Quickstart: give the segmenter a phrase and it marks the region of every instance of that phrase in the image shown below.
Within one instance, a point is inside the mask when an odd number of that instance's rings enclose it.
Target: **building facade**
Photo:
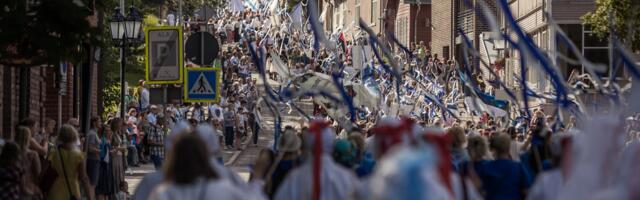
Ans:
[[[578,63],[570,63],[561,57],[567,57],[577,61],[577,57],[571,50],[568,43],[556,37],[559,31],[564,32],[568,38],[576,47],[580,54],[594,63],[610,66],[610,49],[608,40],[602,40],[597,38],[592,34],[588,27],[583,25],[581,17],[588,12],[595,10],[595,2],[591,0],[514,0],[509,2],[509,6],[518,24],[540,49],[547,53],[551,60],[560,70],[565,81],[569,79],[573,72],[575,76],[584,73],[584,66]],[[547,75],[536,63],[526,63],[526,71],[527,84],[535,91],[544,93],[553,90]],[[521,75],[520,66],[520,59],[522,55],[513,48],[508,48],[504,52],[505,55],[509,55],[506,61],[505,74],[514,74]],[[622,76],[623,69],[615,75],[609,70],[601,75],[608,77]],[[514,86],[519,84],[503,76],[503,80]],[[502,27],[505,30],[511,29],[503,20]],[[558,26],[549,25],[552,19]],[[543,13],[550,13],[550,18]],[[548,102],[533,102],[536,103],[544,104]]]
[[[431,26],[432,34],[432,41],[430,46],[431,50],[431,53],[436,53],[446,60],[451,59],[453,54],[454,38],[452,29],[453,19],[454,19],[453,15],[454,5],[452,0],[432,0],[432,6],[431,4],[432,12],[432,21]]]
[[[41,128],[47,118],[55,120],[58,124],[65,123],[71,118],[79,118],[81,115],[81,96],[83,92],[82,87],[91,86],[89,90],[90,94],[89,101],[91,105],[90,115],[97,115],[98,98],[99,92],[98,93],[97,65],[85,65],[86,69],[67,62],[66,67],[66,75],[60,71],[60,66],[40,66],[30,67],[22,66],[18,67],[12,66],[4,66],[0,65],[0,80],[3,84],[0,88],[0,123],[0,130],[3,138],[7,138],[11,136],[20,120],[27,117],[31,118],[37,121]],[[91,84],[82,84],[81,70],[92,70],[90,81]]]
[[[421,40],[427,45],[429,45],[431,41],[431,3],[411,4],[405,2],[400,2],[395,20],[395,29],[394,33],[396,37],[404,46],[409,47],[412,42],[418,44]]]
[[[381,20],[380,16],[381,10],[382,0],[330,0],[323,2],[322,11],[324,18],[323,17],[325,31],[330,33],[343,32],[347,38],[357,37],[359,33],[361,34],[358,23],[360,18],[369,25],[369,26],[376,34],[381,32]]]

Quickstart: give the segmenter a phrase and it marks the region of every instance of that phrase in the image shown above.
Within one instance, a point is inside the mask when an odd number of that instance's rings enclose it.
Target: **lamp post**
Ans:
[[[120,12],[120,8],[116,8],[115,12],[110,21],[111,36],[115,43],[116,47],[120,47],[121,55],[120,83],[121,85],[120,110],[120,117],[124,120],[125,115],[126,111],[125,98],[126,93],[125,80],[126,52],[127,47],[140,44],[141,42],[140,35],[140,31],[142,19],[135,7],[131,6],[129,10],[128,16],[126,17]]]

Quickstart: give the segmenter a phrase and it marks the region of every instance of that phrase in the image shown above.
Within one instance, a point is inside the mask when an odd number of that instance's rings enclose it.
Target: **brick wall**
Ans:
[[[432,6],[431,8],[433,32],[431,33],[432,37],[431,46],[431,53],[437,53],[443,57],[444,55],[449,54],[451,59],[453,47],[451,47],[452,40],[451,36],[452,32],[451,26],[453,22],[451,17],[452,13],[451,7],[452,5],[452,0],[432,0]],[[447,53],[443,52],[444,47],[449,47],[449,52]]]
[[[29,103],[28,115],[43,125],[45,118],[58,119],[58,95],[59,87],[56,79],[58,75],[58,66],[54,67],[31,67],[29,70],[30,74],[29,81],[30,86],[28,95]],[[7,132],[13,132],[13,129],[19,121],[18,116],[19,109],[20,77],[20,67],[12,67],[0,66],[0,96],[0,131],[1,135],[8,135]],[[73,82],[74,72],[72,65],[69,65],[67,73],[67,95],[62,97],[62,123],[68,121],[68,119],[73,117],[73,110],[76,103],[73,97],[73,91],[78,86]],[[92,73],[91,86],[91,115],[97,115],[98,106],[97,95],[99,91],[98,86],[98,66],[95,64],[91,66]]]
[[[480,33],[490,31],[489,23],[485,20],[484,13],[481,12],[474,15],[475,19],[475,29],[474,31],[479,35]],[[479,1],[484,1],[485,5],[492,11],[494,17],[496,16],[497,10],[497,6],[495,1],[491,0],[476,0]]]
[[[0,127],[3,127],[3,118],[4,114],[1,113],[4,113],[4,104],[5,106],[4,98],[4,84],[7,84],[5,83],[4,82],[4,66],[0,65],[0,83],[3,83],[3,85],[0,85]],[[0,129],[0,137],[4,138],[3,135],[3,130]]]
[[[48,68],[46,70],[47,74],[51,74],[51,76],[45,77],[46,89],[45,105],[44,105],[46,112],[45,118],[50,118],[58,121],[58,111],[59,105],[58,99],[60,88],[59,76],[58,67]],[[61,117],[60,121],[64,123],[68,121],[72,117],[73,111],[73,65],[69,64],[67,68],[66,84],[65,86],[67,90],[66,95],[63,95],[61,99],[62,103]]]
[[[408,47],[410,43],[424,41],[428,45],[431,40],[431,30],[430,26],[431,16],[431,5],[428,4],[420,5],[420,9],[418,13],[418,5],[412,5],[408,4],[400,3],[397,14],[396,19],[395,31],[396,35],[401,42]],[[403,32],[406,33],[406,38],[404,37]]]
[[[31,67],[30,70],[30,90],[29,88],[30,95],[29,99],[30,103],[29,108],[29,116],[39,122],[41,128],[44,122],[45,105],[44,107],[44,97],[46,90],[44,86],[43,70],[46,70],[45,67]]]
[[[97,107],[103,105],[99,105],[97,101],[97,96],[99,91],[98,86],[98,78],[97,78],[99,75],[98,64],[94,62],[91,66],[92,73],[91,84],[92,88],[91,89],[91,95],[90,99],[91,105],[91,116],[96,116],[98,115],[98,111]]]
[[[19,74],[19,69],[14,67],[10,67],[12,76],[10,83],[11,85],[10,93],[9,95],[11,99],[10,111],[8,112],[9,124],[4,124],[4,125],[9,127],[11,131],[13,131],[13,127],[18,123],[18,115],[19,109],[18,105],[19,97],[19,78],[20,72]]]
[[[411,42],[413,37],[411,34],[411,27],[413,23],[413,19],[411,15],[411,9],[409,4],[405,4],[401,2],[398,8],[397,14],[395,20],[395,35],[402,44],[406,46],[409,46],[410,40]]]
[[[415,18],[411,19],[412,24],[410,25],[411,32],[411,36],[410,40],[414,42],[418,43],[423,40],[428,46],[431,43],[432,31],[430,27],[431,19],[431,4],[424,4],[420,5],[420,9],[418,13],[418,5],[413,5],[411,11],[413,17]],[[414,37],[417,33],[416,41],[414,41]],[[413,23],[418,23],[414,25]]]
[[[2,122],[2,127],[1,131],[4,138],[8,138],[13,131],[13,127],[17,124],[18,110],[18,102],[17,104],[19,98],[18,93],[18,86],[19,70],[14,67],[4,66],[0,66],[2,69],[2,74],[1,78],[2,86],[2,97],[1,102],[2,108],[2,114],[0,114],[0,118]]]

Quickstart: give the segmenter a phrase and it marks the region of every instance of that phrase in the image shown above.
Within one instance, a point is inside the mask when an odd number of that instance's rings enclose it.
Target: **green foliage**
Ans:
[[[160,23],[160,19],[156,16],[153,14],[148,14],[144,16],[143,24],[146,26],[154,26]]]
[[[616,34],[625,44],[629,45],[632,50],[640,50],[640,30],[636,30],[640,25],[640,1],[634,0],[596,0],[596,11],[585,14],[582,18],[584,24],[590,26],[597,37],[604,38],[608,37],[612,27],[614,29]]]
[[[103,12],[105,20],[102,23],[103,29],[101,35],[103,52],[100,67],[100,73],[103,77],[104,82],[103,93],[103,97],[104,115],[117,112],[119,108],[120,96],[120,48],[117,48],[111,39],[109,27],[109,18],[113,15],[115,7],[119,4],[119,0],[101,0],[98,5]],[[143,22],[144,26],[157,26],[162,20],[164,15],[171,13],[177,13],[178,7],[178,0],[125,0],[126,7],[133,5],[139,10],[144,17]],[[144,43],[137,46],[127,48],[126,53],[125,80],[130,88],[135,87],[140,79],[144,79],[145,69],[145,62]],[[192,15],[193,11],[205,5],[214,7],[222,5],[226,2],[222,0],[183,0],[183,13],[186,15]]]
[[[84,5],[78,5],[72,1],[36,1],[14,0],[4,0],[0,2],[0,39],[0,63],[11,65],[18,63],[25,65],[32,66],[43,64],[53,64],[58,63],[62,60],[71,61],[75,61],[79,60],[80,46],[84,41],[93,41],[97,29],[91,28],[87,19],[92,13],[90,9]]]
[[[103,89],[103,101],[104,111],[102,114],[102,118],[106,120],[108,112],[109,113],[114,113],[118,112],[119,108],[120,94],[120,84],[118,80],[119,79],[105,79],[105,86]]]

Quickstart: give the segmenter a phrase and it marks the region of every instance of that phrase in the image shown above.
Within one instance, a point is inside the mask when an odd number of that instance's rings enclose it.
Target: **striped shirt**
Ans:
[[[165,136],[162,128],[157,126],[152,125],[149,129],[148,138],[149,136],[149,141],[154,144],[149,146],[150,155],[157,156],[163,158],[165,157],[165,153],[164,142]]]

